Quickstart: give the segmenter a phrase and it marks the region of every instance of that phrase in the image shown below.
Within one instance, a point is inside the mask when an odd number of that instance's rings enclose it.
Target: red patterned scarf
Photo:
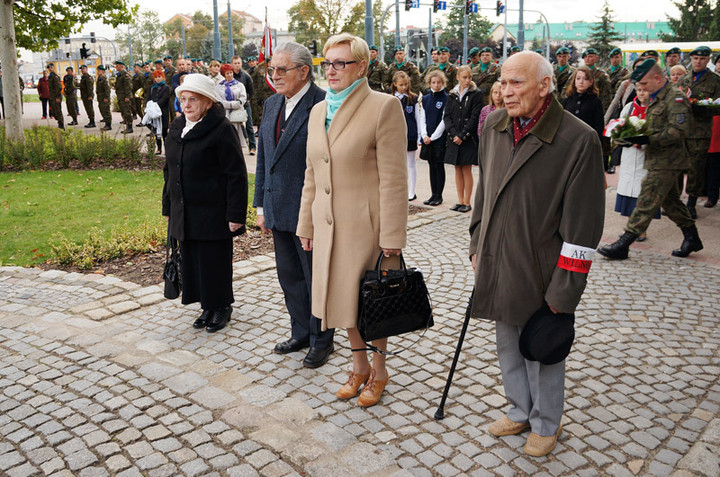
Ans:
[[[526,123],[525,126],[521,126],[521,123],[518,117],[513,118],[514,130],[514,145],[517,146],[521,139],[527,135],[531,129],[532,129],[547,110],[552,100],[552,94],[548,94],[543,104],[540,109],[531,120]]]
[[[633,100],[633,107],[630,116],[636,116],[640,118],[641,119],[645,119],[646,117],[646,113],[647,105],[644,106],[640,104],[637,97]]]

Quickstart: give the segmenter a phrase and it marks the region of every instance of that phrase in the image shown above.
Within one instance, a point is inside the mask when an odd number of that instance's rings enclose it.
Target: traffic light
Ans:
[[[499,16],[504,12],[504,6],[502,2],[503,1],[497,0],[496,5],[496,15]]]
[[[313,40],[309,48],[310,51],[312,56],[317,56],[318,46],[317,40]]]
[[[90,39],[91,43],[96,43],[96,41],[95,32],[90,32]]]
[[[468,15],[472,12],[472,8],[473,2],[472,0],[466,0],[465,9],[465,14]]]
[[[88,58],[89,56],[89,50],[90,49],[86,48],[86,43],[82,43],[82,47],[80,49],[80,55],[83,60]]]
[[[439,2],[441,0],[433,0],[433,11],[435,14],[438,10]]]
[[[405,0],[405,11],[410,11],[411,7],[412,7],[412,0]]]

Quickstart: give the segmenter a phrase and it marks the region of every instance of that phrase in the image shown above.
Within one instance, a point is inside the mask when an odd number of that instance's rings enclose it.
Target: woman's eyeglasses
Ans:
[[[349,64],[357,63],[357,61],[341,61],[337,60],[337,61],[330,62],[328,61],[324,61],[320,62],[321,67],[325,70],[329,70],[330,66],[331,66],[336,70],[341,70],[343,69]]]

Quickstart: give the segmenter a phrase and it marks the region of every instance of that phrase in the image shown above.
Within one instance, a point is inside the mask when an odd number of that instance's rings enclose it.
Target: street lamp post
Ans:
[[[213,33],[213,56],[216,58],[221,58],[220,45],[219,18],[218,20],[218,5],[217,0],[213,0],[213,10],[214,20]]]

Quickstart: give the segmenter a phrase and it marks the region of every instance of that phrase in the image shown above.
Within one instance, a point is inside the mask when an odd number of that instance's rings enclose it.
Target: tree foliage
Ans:
[[[133,18],[133,22],[129,24],[129,28],[120,28],[116,30],[115,40],[120,45],[128,45],[130,39],[132,41],[133,55],[135,61],[155,60],[161,56],[164,50],[165,42],[165,33],[159,20],[158,13],[150,10],[141,10]]]
[[[211,15],[196,11],[192,16],[193,25],[185,28],[185,38],[186,56],[208,59],[213,58],[213,31],[214,23]],[[183,54],[182,43],[182,22],[179,18],[165,25],[164,29],[167,40],[165,47],[168,53],[176,57]],[[232,16],[233,44],[235,53],[241,51],[245,37],[242,32],[244,21]],[[227,18],[220,18],[219,27],[221,42],[221,51],[222,59],[229,60],[228,37],[228,29]]]
[[[296,35],[296,41],[300,43],[308,43],[315,39],[323,43],[332,35],[343,32],[349,32],[362,35],[364,31],[364,1],[356,0],[300,0],[288,9],[289,25],[289,31]]]
[[[16,46],[34,51],[42,51],[57,48],[59,39],[78,31],[86,23],[92,20],[99,20],[106,24],[116,27],[121,24],[128,24],[137,11],[137,6],[130,6],[129,0],[16,0],[13,4],[13,16],[15,23]]]
[[[720,5],[717,1],[707,0],[686,0],[673,2],[680,12],[680,18],[673,18],[668,15],[668,23],[672,33],[661,33],[661,39],[664,41],[707,41],[717,39],[720,32]]]
[[[600,58],[605,59],[609,58],[609,52],[615,47],[614,43],[621,42],[624,38],[621,34],[614,29],[614,25],[613,12],[606,0],[601,11],[600,22],[590,28],[591,32],[588,36],[588,40],[589,46],[597,50]]]
[[[447,21],[436,24],[436,28],[443,29],[439,39],[441,46],[452,39],[463,41],[464,25],[464,8],[448,8]],[[470,38],[481,44],[485,43],[493,25],[486,17],[479,13],[471,13],[468,17],[468,49],[470,49]],[[465,5],[465,0],[455,0],[454,5]]]

